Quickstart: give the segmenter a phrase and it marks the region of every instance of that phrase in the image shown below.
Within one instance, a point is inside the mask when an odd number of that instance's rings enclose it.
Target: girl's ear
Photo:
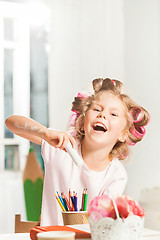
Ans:
[[[85,135],[84,126],[84,125],[80,128],[79,132],[83,135]]]
[[[123,130],[118,139],[118,141],[123,142],[125,142],[127,140],[128,134],[128,130],[124,130],[124,132]]]

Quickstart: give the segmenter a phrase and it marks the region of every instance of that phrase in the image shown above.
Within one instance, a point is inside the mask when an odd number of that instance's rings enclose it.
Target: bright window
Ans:
[[[15,171],[23,169],[26,161],[26,157],[29,150],[29,143],[28,141],[13,134],[7,129],[4,123],[7,117],[13,114],[17,114],[30,117],[42,124],[48,127],[48,46],[47,37],[49,29],[48,23],[49,17],[49,11],[44,5],[32,3],[27,3],[27,2],[22,4],[23,3],[0,2],[0,69],[3,69],[0,72],[0,94],[1,98],[0,105],[0,171],[9,170]],[[42,166],[43,164],[39,146],[32,144],[39,160]]]
[[[29,24],[26,20],[24,8],[22,4],[12,3],[0,2],[0,69],[1,69],[0,74],[0,113],[1,111],[0,118],[0,171],[9,170],[13,171],[17,171],[23,169],[26,159],[26,155],[28,151],[29,144],[23,139],[12,134],[5,126],[5,120],[9,115],[16,114],[20,114],[24,115],[29,116],[30,110],[30,50],[30,39]]]

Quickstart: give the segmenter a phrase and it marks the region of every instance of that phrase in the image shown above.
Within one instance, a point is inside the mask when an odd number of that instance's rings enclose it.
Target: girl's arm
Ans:
[[[42,125],[32,119],[22,116],[16,115],[12,115],[6,119],[5,123],[8,129],[13,132],[13,133],[29,140],[37,144],[41,145],[42,141],[42,139],[46,140],[49,144],[57,148],[64,149],[67,144],[69,140],[74,148],[75,148],[75,139],[71,136],[64,132],[57,131],[49,129]]]

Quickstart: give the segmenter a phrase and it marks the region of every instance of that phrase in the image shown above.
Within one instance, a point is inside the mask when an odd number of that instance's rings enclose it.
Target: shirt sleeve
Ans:
[[[44,140],[42,140],[41,148],[41,152],[45,165],[50,162],[52,158],[53,160],[55,157],[56,152],[54,147],[49,144]]]

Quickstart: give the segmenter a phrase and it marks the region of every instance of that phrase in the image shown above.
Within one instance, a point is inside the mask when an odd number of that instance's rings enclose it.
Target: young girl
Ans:
[[[73,114],[71,120],[71,124],[74,130],[71,134],[50,129],[45,127],[31,119],[25,117],[13,115],[6,119],[6,126],[14,133],[42,146],[41,149],[45,165],[45,173],[43,195],[41,217],[41,225],[63,225],[61,212],[60,208],[55,198],[55,191],[67,193],[70,188],[76,192],[78,196],[81,196],[83,189],[87,187],[88,195],[88,204],[97,195],[107,194],[114,196],[122,194],[125,188],[127,180],[127,175],[125,169],[120,161],[126,158],[129,152],[129,145],[133,145],[142,140],[145,133],[145,126],[149,120],[149,116],[148,112],[133,101],[126,95],[122,93],[122,83],[117,80],[106,79],[96,79],[92,81],[94,92],[91,96],[87,96],[83,94],[78,94],[73,103],[72,108]],[[78,152],[83,161],[82,167],[77,167],[69,155],[64,149],[69,141]],[[79,204],[77,209],[80,209],[81,200],[78,199]]]

